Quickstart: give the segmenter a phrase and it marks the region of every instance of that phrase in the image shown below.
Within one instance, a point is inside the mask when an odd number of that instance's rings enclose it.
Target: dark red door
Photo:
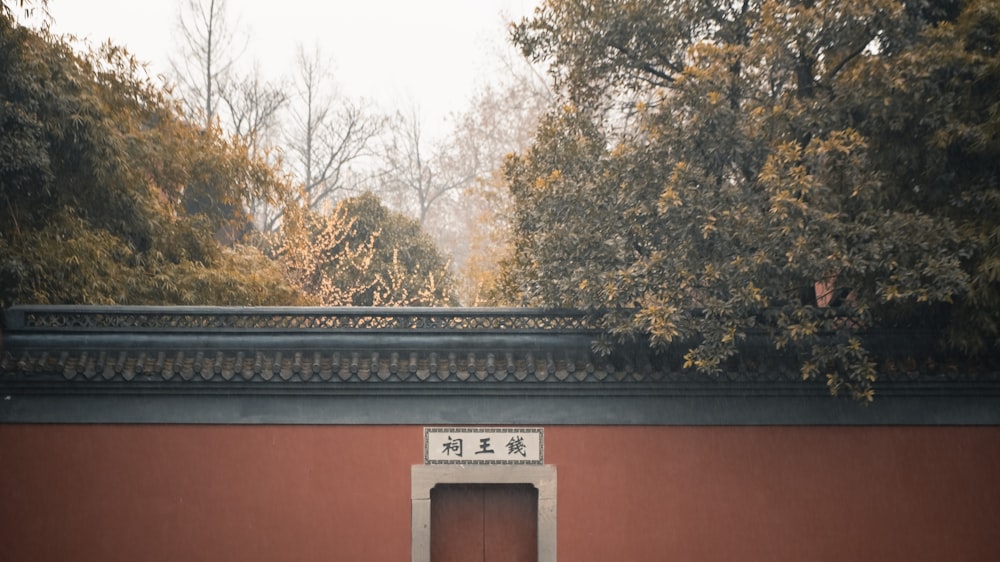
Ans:
[[[438,485],[431,490],[431,562],[537,562],[537,489],[530,485]]]

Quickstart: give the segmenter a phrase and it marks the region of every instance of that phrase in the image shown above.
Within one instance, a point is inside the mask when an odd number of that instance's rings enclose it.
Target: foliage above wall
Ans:
[[[204,130],[184,120],[181,113],[126,51],[108,44],[89,54],[76,53],[62,39],[17,26],[5,15],[0,20],[0,72],[5,77],[0,88],[0,149],[4,164],[0,172],[0,302],[121,303],[254,303],[297,302],[297,294],[259,252],[236,243],[250,223],[241,208],[250,197],[272,197],[286,188],[281,179],[265,163],[251,159],[243,148],[212,130]]]
[[[295,278],[285,277],[294,267],[265,254],[247,209],[252,203],[293,204],[295,188],[280,168],[236,136],[188,118],[182,106],[125,50],[109,43],[89,52],[77,52],[64,38],[18,25],[5,7],[0,13],[0,139],[0,307],[18,303],[99,304],[192,304],[239,305],[352,304],[352,299],[332,302]],[[412,230],[389,241],[380,233],[394,231],[396,218],[365,231],[365,240],[351,239],[362,225],[357,213],[335,235],[353,245],[327,249],[325,256],[313,256],[328,263],[348,262],[365,243],[377,245],[380,261],[365,267],[368,277],[407,278],[410,285],[385,289],[384,304],[408,302],[400,293],[433,295],[442,302],[450,302],[444,260],[435,254],[433,263],[408,258],[412,248],[437,251]],[[358,293],[373,288],[365,279],[339,277],[340,293]],[[398,247],[405,263],[384,257]],[[313,222],[338,220],[312,213]],[[278,242],[290,248],[292,241]]]
[[[859,399],[871,399],[875,368],[856,334],[869,326],[947,327],[949,343],[971,352],[1000,345],[1000,35],[1000,6],[996,2],[784,1],[629,0],[585,2],[550,0],[531,18],[515,26],[512,36],[530,58],[549,63],[566,105],[543,123],[533,147],[510,160],[505,174],[516,201],[515,252],[506,265],[504,282],[508,296],[528,303],[602,310],[609,330],[621,338],[648,336],[656,346],[684,340],[694,342],[686,356],[689,367],[717,373],[750,329],[768,329],[774,347],[801,349],[803,378],[825,378],[834,394],[843,388]]]

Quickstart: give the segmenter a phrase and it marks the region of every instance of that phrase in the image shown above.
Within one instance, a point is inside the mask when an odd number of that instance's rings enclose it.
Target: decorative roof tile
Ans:
[[[598,322],[583,312],[528,309],[382,308],[274,308],[21,306],[6,310],[0,350],[0,392],[8,396],[264,396],[419,397],[448,396],[554,396],[576,400],[613,397],[641,400],[656,397],[816,396],[832,402],[822,381],[802,382],[797,358],[768,346],[763,335],[749,334],[740,351],[717,377],[682,368],[684,345],[655,352],[642,342],[614,346],[608,356],[595,353],[593,344],[600,334]],[[1000,353],[972,360],[935,351],[933,333],[886,332],[871,335],[879,364],[878,394],[890,395],[1000,396]]]

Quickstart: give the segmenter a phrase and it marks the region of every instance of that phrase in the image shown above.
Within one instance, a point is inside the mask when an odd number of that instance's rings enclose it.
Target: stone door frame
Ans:
[[[555,465],[412,465],[411,470],[411,562],[430,562],[431,542],[431,491],[437,484],[531,484],[538,490],[538,562],[556,562],[556,527],[557,499],[556,495],[557,473]]]

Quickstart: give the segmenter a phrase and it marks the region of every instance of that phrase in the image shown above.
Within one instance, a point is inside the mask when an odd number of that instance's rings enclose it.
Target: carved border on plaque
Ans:
[[[540,427],[466,427],[435,426],[424,428],[424,464],[432,465],[449,464],[491,465],[537,465],[544,464],[544,429]],[[512,451],[512,442],[493,443],[489,446],[500,449],[500,454],[492,454],[479,461],[477,455],[485,451],[476,451],[472,442],[469,456],[443,459],[438,455],[434,455],[430,448],[431,434],[446,436],[451,441],[451,435],[459,435],[458,443],[462,442],[462,437],[475,436],[490,434],[501,435],[518,440],[514,442],[513,449],[525,449],[521,453],[524,458],[520,459]],[[532,436],[528,441],[522,438],[528,435]],[[508,454],[504,455],[503,450],[506,446]],[[493,449],[488,453],[496,453]],[[526,443],[526,448],[521,446]],[[458,450],[460,456],[462,451]]]

